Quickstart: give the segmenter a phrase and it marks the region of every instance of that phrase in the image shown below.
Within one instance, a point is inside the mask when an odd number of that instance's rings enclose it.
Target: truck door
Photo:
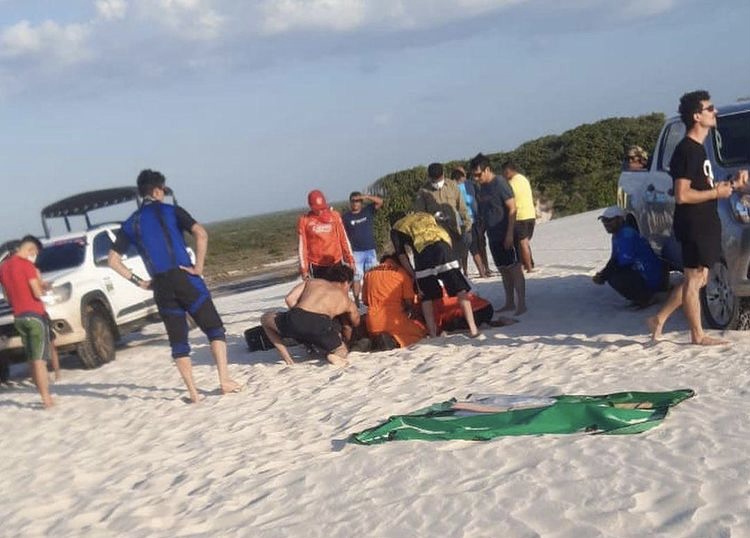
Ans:
[[[673,182],[669,167],[675,148],[684,137],[686,132],[684,124],[678,118],[666,125],[658,144],[657,153],[652,164],[652,171],[644,185],[644,205],[645,209],[644,220],[648,229],[647,234],[654,248],[675,267],[681,267],[681,251],[674,237],[673,228],[673,216],[675,205]]]

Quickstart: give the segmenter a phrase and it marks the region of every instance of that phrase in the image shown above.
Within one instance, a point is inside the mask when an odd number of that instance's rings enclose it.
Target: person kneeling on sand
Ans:
[[[658,258],[645,238],[633,227],[626,223],[624,210],[616,205],[606,209],[599,218],[607,232],[612,235],[612,250],[610,259],[605,267],[591,278],[594,283],[600,285],[607,283],[617,292],[640,308],[644,308],[653,304],[654,296],[657,292],[666,290],[668,282],[668,272],[663,262]]]
[[[402,266],[395,254],[382,256],[379,265],[365,274],[362,294],[364,302],[368,307],[366,322],[367,330],[377,349],[389,349],[397,347],[406,347],[424,338],[427,334],[427,329],[423,323],[409,316],[415,303],[416,296],[413,278]]]
[[[400,211],[391,216],[391,240],[402,266],[415,278],[422,302],[422,310],[430,335],[434,338],[438,333],[433,310],[433,302],[443,296],[443,285],[449,296],[457,296],[472,338],[480,335],[476,326],[470,302],[467,296],[471,286],[461,271],[459,263],[451,246],[451,239],[448,232],[438,224],[433,215],[422,212],[417,212],[406,215]],[[413,269],[407,253],[407,247],[412,250],[414,258]]]
[[[338,265],[330,268],[326,280],[313,278],[299,284],[286,296],[285,301],[291,310],[284,312],[266,312],[261,318],[261,323],[268,337],[279,352],[286,364],[291,365],[295,363],[281,339],[285,337],[292,338],[303,344],[309,344],[322,349],[330,363],[337,366],[347,366],[348,349],[342,340],[339,324],[333,319],[339,316],[346,315],[354,328],[360,324],[360,317],[356,304],[348,296],[353,277],[353,271],[349,266]]]

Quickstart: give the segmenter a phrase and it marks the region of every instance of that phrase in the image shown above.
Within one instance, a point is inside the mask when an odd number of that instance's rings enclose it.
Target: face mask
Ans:
[[[437,182],[432,182],[431,185],[436,189],[440,189],[443,187],[444,183],[444,179],[442,179]]]
[[[28,260],[33,264],[35,264],[37,259],[37,255],[36,254],[34,255],[29,256]]]

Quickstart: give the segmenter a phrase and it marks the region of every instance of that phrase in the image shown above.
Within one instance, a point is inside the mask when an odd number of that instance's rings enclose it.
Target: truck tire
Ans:
[[[85,329],[86,333],[85,340],[77,346],[76,351],[85,368],[95,368],[115,359],[115,351],[116,333],[111,319],[105,308],[100,305],[88,306],[85,322]]]
[[[709,269],[707,284],[701,291],[701,303],[703,315],[708,326],[713,329],[730,330],[737,329],[740,324],[741,314],[743,309],[740,300],[735,294],[729,281],[729,274],[726,263],[722,260]]]

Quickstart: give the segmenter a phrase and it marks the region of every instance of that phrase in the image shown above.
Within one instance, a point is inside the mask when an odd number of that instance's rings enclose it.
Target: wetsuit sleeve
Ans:
[[[337,234],[339,238],[343,258],[347,265],[353,268],[355,264],[350,243],[349,242],[341,217],[338,213],[335,213],[336,219]]]
[[[198,223],[185,209],[179,206],[175,206],[175,215],[177,220],[178,226],[182,231],[190,232],[194,224]]]
[[[126,253],[131,244],[130,238],[127,235],[123,229],[120,229],[117,234],[116,239],[111,249],[121,255]]]
[[[297,225],[298,241],[298,253],[300,269],[300,275],[304,278],[308,275],[309,269],[309,265],[307,255],[307,246],[305,230],[305,218],[304,215],[299,217]]]

